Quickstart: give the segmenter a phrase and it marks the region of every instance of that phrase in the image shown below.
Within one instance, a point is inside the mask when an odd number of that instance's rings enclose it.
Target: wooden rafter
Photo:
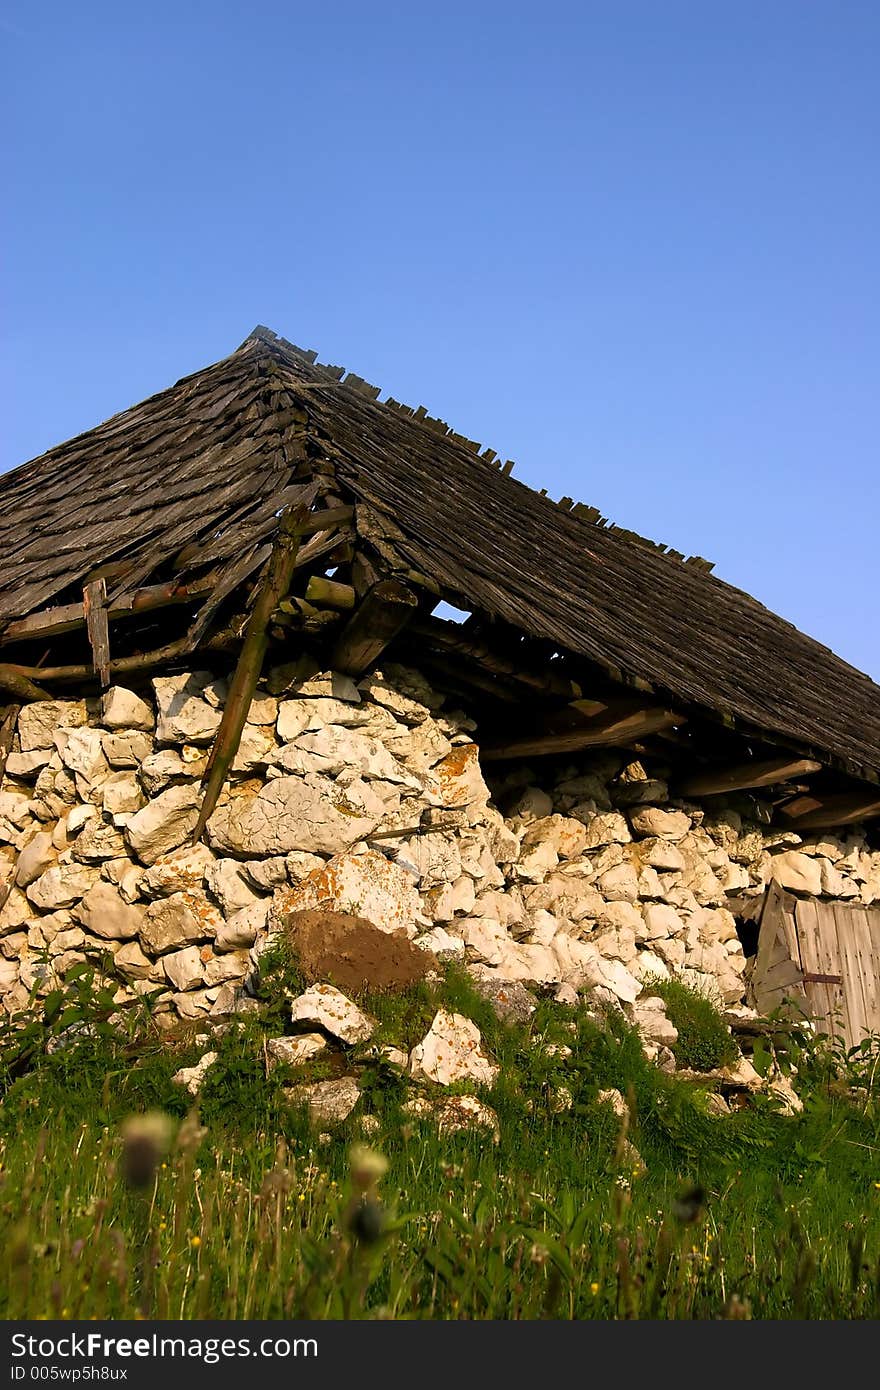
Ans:
[[[854,824],[864,820],[880,817],[880,801],[876,789],[872,792],[862,790],[819,796],[802,796],[780,808],[782,814],[793,829],[798,831],[828,829]]]
[[[508,758],[520,758],[581,751],[591,747],[612,746],[626,746],[663,728],[672,727],[685,722],[685,715],[658,707],[635,707],[619,705],[608,709],[593,719],[564,731],[540,731],[527,738],[516,739],[483,749],[481,756],[485,760],[497,761]]]
[[[751,761],[704,771],[685,778],[677,786],[676,790],[686,796],[704,796],[745,789],[776,785],[821,771],[823,765],[817,761],[808,759],[793,759],[789,756],[763,761]]]

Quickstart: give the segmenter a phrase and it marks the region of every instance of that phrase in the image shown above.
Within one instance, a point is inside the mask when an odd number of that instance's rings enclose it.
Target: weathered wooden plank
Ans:
[[[691,796],[711,795],[738,790],[768,786],[788,781],[820,771],[822,764],[814,760],[783,757],[770,760],[746,762],[727,767],[708,770],[685,778],[679,785],[678,789],[682,795]]]
[[[590,747],[625,746],[648,735],[686,722],[684,716],[674,711],[660,708],[640,708],[624,712],[618,707],[611,707],[605,713],[582,725],[563,732],[538,732],[531,736],[484,748],[481,755],[484,760],[495,761],[510,758],[520,758],[580,751]]]
[[[855,953],[862,987],[866,1029],[867,1033],[880,1031],[880,982],[877,975],[880,968],[880,959],[874,959],[872,948],[868,909],[861,907],[849,906],[849,913]]]
[[[92,652],[93,665],[103,689],[107,688],[110,682],[110,649],[108,616],[106,603],[107,597],[106,581],[104,577],[100,577],[86,585],[83,592],[83,609],[87,632]]]
[[[368,591],[341,633],[334,649],[331,660],[332,668],[355,678],[362,675],[374,664],[393,639],[401,632],[418,608],[418,600],[406,586],[395,580],[384,580]]]
[[[834,973],[826,970],[820,947],[817,905],[810,901],[799,901],[796,910],[796,921],[802,967],[806,974],[819,974]],[[815,981],[804,986],[806,1012],[814,1021],[819,1031],[830,1034],[833,1030],[833,997],[827,984]]]
[[[841,968],[844,1003],[845,1030],[848,1047],[856,1045],[868,1033],[868,1019],[862,970],[856,945],[851,909],[840,903],[827,904],[826,911],[834,918],[836,930]]]
[[[804,808],[803,814],[797,814],[798,806],[795,802],[781,808],[781,812],[797,831],[832,828],[850,824],[880,816],[880,798],[875,790],[870,791],[866,788],[862,790],[815,798],[819,803],[817,810]]]

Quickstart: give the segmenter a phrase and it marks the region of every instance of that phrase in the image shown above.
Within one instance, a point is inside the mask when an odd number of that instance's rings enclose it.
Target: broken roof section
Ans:
[[[557,737],[610,709],[609,690],[626,686],[631,704],[612,711],[625,721],[647,703],[655,719],[621,726],[632,739],[660,735],[705,762],[704,725],[729,757],[783,746],[868,783],[880,780],[880,687],[744,593],[711,575],[707,567],[605,523],[593,509],[551,500],[516,481],[494,456],[426,414],[379,398],[379,390],[258,327],[231,356],[0,478],[0,657],[23,670],[31,669],[39,637],[42,684],[86,674],[97,663],[95,610],[106,619],[111,639],[103,671],[120,677],[150,644],[171,660],[237,636],[234,621],[269,558],[280,517],[315,479],[320,491],[305,529],[297,567],[314,575],[337,563],[359,598],[377,581],[392,579],[406,583],[418,597],[407,640],[452,672],[467,664],[475,689],[507,706],[531,689],[581,706],[554,717]],[[440,596],[475,615],[459,629],[429,616]],[[313,639],[334,624],[299,606],[286,617]],[[181,610],[173,634],[155,616],[169,604]],[[84,643],[85,619],[90,616],[91,650]],[[555,752],[587,745],[561,741]]]

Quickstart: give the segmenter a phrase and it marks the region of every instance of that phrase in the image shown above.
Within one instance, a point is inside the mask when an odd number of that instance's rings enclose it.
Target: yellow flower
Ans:
[[[880,1181],[875,1181],[874,1184],[875,1189],[880,1189]]]
[[[590,1291],[593,1296],[597,1295],[600,1287],[598,1282],[592,1282],[590,1285]]]
[[[192,1248],[196,1249],[200,1247],[201,1243],[201,1238],[197,1235],[192,1237],[190,1243]]]

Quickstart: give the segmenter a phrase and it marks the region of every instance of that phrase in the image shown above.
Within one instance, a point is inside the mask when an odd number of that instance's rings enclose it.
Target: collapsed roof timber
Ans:
[[[426,414],[379,398],[379,390],[258,327],[231,356],[0,478],[0,696],[16,702],[187,662],[237,659],[240,698],[269,647],[275,661],[303,659],[358,675],[386,653],[427,667],[435,681],[464,698],[480,725],[484,759],[566,755],[603,744],[662,752],[680,795],[701,795],[770,786],[778,821],[799,831],[880,818],[880,687],[745,594],[712,576],[705,561],[683,557],[606,523],[594,509],[548,499],[516,481],[494,456]],[[460,626],[433,614],[442,598],[472,613]]]

